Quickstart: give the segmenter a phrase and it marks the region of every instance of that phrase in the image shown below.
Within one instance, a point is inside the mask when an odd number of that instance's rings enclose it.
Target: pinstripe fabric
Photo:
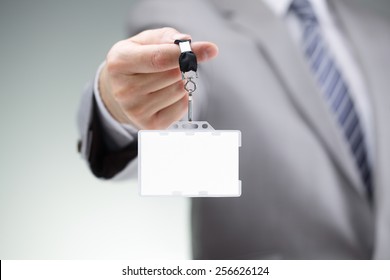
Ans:
[[[353,155],[358,168],[368,196],[371,200],[373,191],[372,186],[371,169],[369,165],[364,137],[356,110],[353,101],[350,96],[349,89],[327,49],[324,41],[320,33],[319,25],[315,14],[310,4],[307,0],[294,0],[291,5],[290,10],[296,14],[303,27],[303,44],[306,57],[318,83],[329,106],[336,118],[350,147],[350,150]]]

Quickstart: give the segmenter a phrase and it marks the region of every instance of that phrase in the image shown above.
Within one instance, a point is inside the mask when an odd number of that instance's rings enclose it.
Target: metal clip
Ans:
[[[193,101],[192,96],[193,92],[195,91],[197,87],[195,82],[191,79],[193,79],[193,77],[188,77],[187,79],[186,77],[186,82],[184,86],[184,87],[188,94],[189,99],[188,100],[188,121],[191,122],[193,113],[192,104]]]
[[[195,55],[192,51],[190,44],[191,40],[176,40],[175,43],[179,45],[181,52],[179,59],[180,70],[182,74],[182,79],[187,81],[186,82],[183,88],[187,91],[189,99],[188,104],[188,121],[192,122],[192,116],[193,112],[192,107],[192,95],[195,91],[197,87],[195,82],[193,80],[194,78],[198,78],[197,69],[197,60]],[[187,73],[195,72],[195,76]]]

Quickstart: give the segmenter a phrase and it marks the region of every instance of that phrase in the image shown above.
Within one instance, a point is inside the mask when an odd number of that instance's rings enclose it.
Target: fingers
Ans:
[[[125,112],[131,121],[138,127],[144,129],[148,129],[165,128],[174,121],[180,119],[186,111],[187,107],[188,97],[186,93],[183,89],[183,81],[180,81],[158,91],[144,95],[138,95],[137,98],[133,98],[132,102],[127,103],[125,110]]]
[[[177,68],[163,72],[153,73],[143,74],[145,73],[130,75],[126,76],[127,89],[127,94],[140,94],[142,95],[151,93],[167,87],[178,82],[182,80],[180,69]]]
[[[160,44],[168,44],[172,43],[176,40],[178,39],[185,40],[191,40],[191,36],[187,34],[183,34],[177,31],[176,29],[168,27],[164,27],[166,28],[154,29],[146,30],[136,35],[129,39],[134,42],[141,45]]]
[[[166,128],[175,121],[177,121],[181,119],[186,111],[187,111],[188,101],[188,96],[184,95],[180,100],[161,110],[154,115],[154,122],[156,125],[151,129],[155,129],[160,127],[165,128]]]
[[[162,28],[164,29],[147,30],[131,38],[116,43],[108,53],[105,65],[100,73],[99,84],[100,93],[107,108],[117,121],[131,124],[143,129],[154,129],[165,128],[174,121],[180,119],[187,109],[188,97],[184,89],[184,83],[181,79],[179,64],[180,48],[173,42],[177,39],[191,39],[190,35],[182,34],[171,28]],[[218,49],[216,45],[210,42],[193,42],[192,51],[196,54],[198,62],[210,60],[218,54]]]
[[[180,49],[173,42],[169,44],[141,45],[135,46],[130,42],[122,42],[123,46],[120,46],[120,50],[115,53],[115,57],[111,57],[111,62],[114,62],[115,67],[121,67],[115,71],[120,71],[125,74],[142,73],[153,73],[167,71],[178,67],[178,60],[180,53]],[[218,49],[216,45],[210,42],[197,42],[192,44],[192,49],[197,57],[198,62],[203,62],[214,58],[218,53]]]
[[[191,44],[193,52],[196,54],[198,62],[204,62],[210,60],[214,58],[218,55],[218,47],[214,43],[208,42],[195,42]]]
[[[154,115],[165,108],[169,107],[177,102],[187,95],[183,88],[183,83],[184,82],[180,81],[166,88],[153,93],[151,93],[147,96],[146,101],[145,109],[148,111],[150,116]]]
[[[123,70],[123,73],[129,74],[138,73],[152,73],[161,72],[173,69],[178,67],[178,60],[180,53],[180,51],[176,45],[172,43],[170,44],[139,45],[134,45],[133,43],[129,42],[125,47],[118,58],[121,62]]]
[[[178,67],[178,60],[180,53],[180,49],[174,42],[174,35],[168,40],[165,38],[149,38],[150,42],[155,42],[152,44],[146,44],[147,40],[143,38],[142,40],[134,40],[134,37],[127,40],[121,41],[114,45],[107,57],[108,68],[112,71],[124,74],[143,73],[153,73],[167,71]],[[218,53],[218,49],[216,45],[210,42],[194,42],[192,45],[192,49],[197,57],[198,62],[203,62],[214,58]],[[142,33],[152,32],[154,34],[156,32],[146,31]],[[178,35],[179,38],[187,35]],[[157,39],[163,40],[158,43]]]

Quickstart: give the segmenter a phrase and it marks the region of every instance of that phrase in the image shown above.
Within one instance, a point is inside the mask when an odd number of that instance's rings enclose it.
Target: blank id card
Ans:
[[[237,197],[241,195],[241,182],[239,178],[239,149],[241,145],[241,132],[237,130],[215,130],[206,122],[200,122],[192,123],[190,129],[179,121],[167,130],[142,130],[138,132],[138,182],[141,196],[175,196],[198,197]]]

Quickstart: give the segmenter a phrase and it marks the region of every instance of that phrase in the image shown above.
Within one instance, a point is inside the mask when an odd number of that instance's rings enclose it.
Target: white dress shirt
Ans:
[[[374,135],[372,121],[372,115],[370,103],[367,94],[367,88],[361,72],[351,51],[352,49],[344,37],[331,14],[326,0],[308,0],[312,5],[317,17],[321,30],[322,34],[333,57],[350,89],[350,93],[360,120],[366,143],[369,162],[373,164],[374,146]],[[107,137],[106,141],[110,148],[115,149],[123,148],[137,137],[137,129],[129,125],[122,124],[116,121],[107,110],[100,96],[98,85],[98,79],[103,63],[99,68],[96,74],[94,88],[94,93],[98,106],[102,124],[104,129],[107,133]],[[291,34],[293,41],[301,47],[301,38],[303,30],[298,19],[294,13],[289,12],[289,8],[293,0],[262,0],[275,14],[278,17],[285,22]]]

